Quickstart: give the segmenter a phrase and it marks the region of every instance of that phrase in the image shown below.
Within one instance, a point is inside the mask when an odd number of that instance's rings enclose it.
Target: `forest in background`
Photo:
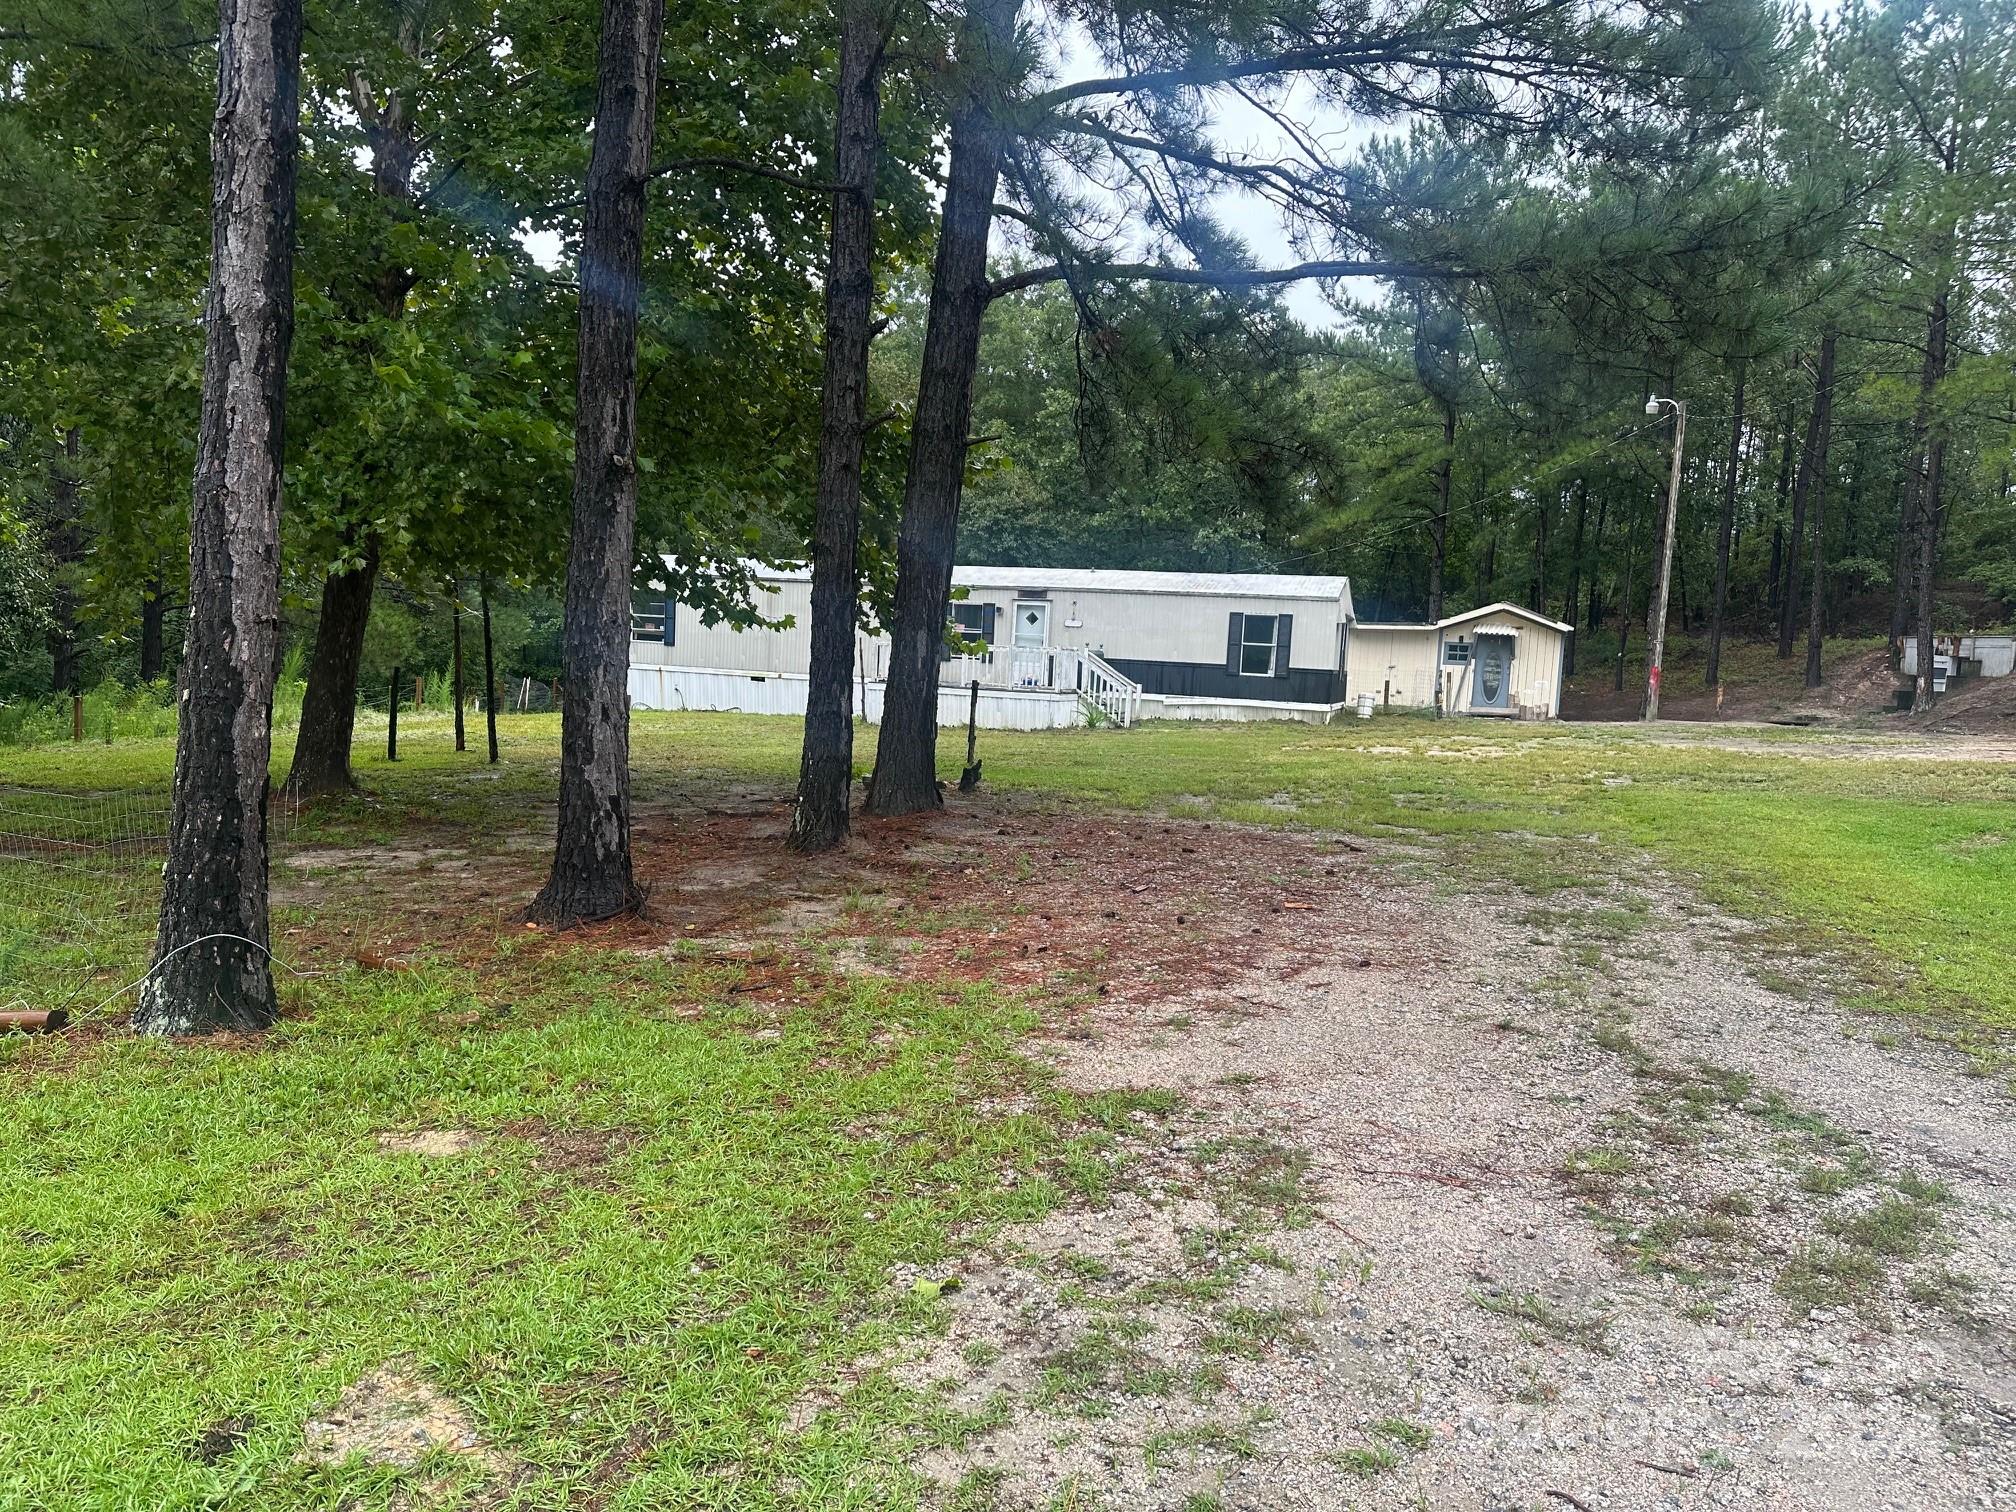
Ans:
[[[1105,157],[1053,132],[1021,175],[1048,211],[996,230],[996,275],[1011,278],[1070,243],[1081,270],[995,298],[983,334],[958,556],[1007,563],[1348,572],[1366,617],[1418,617],[1508,598],[1615,638],[1644,627],[1671,427],[1644,414],[1648,394],[1678,395],[1691,411],[1675,558],[1674,626],[1768,639],[1790,656],[1814,633],[1910,634],[1926,563],[1938,630],[2006,621],[2015,592],[2010,263],[2016,208],[2016,17],[1993,3],[1850,5],[1820,23],[1771,13],[1749,41],[1747,106],[1715,122],[1645,113],[1602,152],[1570,152],[1546,124],[1504,135],[1482,117],[1407,118],[1344,158],[1267,159],[1215,143],[1199,118],[1083,123]],[[500,664],[515,675],[557,676],[574,390],[573,267],[533,257],[527,232],[575,238],[595,8],[553,0],[485,6],[383,2],[318,11],[308,27],[283,564],[288,635],[304,660],[326,614],[369,615],[354,687],[447,661],[448,604],[488,582],[498,602]],[[208,126],[215,84],[203,8],[155,0],[98,0],[76,7],[24,5],[0,42],[0,552],[0,699],[172,677],[181,637],[207,243]],[[748,612],[739,560],[803,558],[810,529],[826,213],[798,182],[826,158],[834,45],[812,5],[693,6],[669,22],[667,63],[732,58],[733,69],[694,69],[660,127],[692,165],[656,180],[640,379],[640,562],[674,552],[725,614]],[[887,608],[944,143],[921,88],[892,68],[884,106],[877,307],[862,503],[867,613]],[[1299,237],[1348,235],[1424,277],[1323,280],[1340,316],[1328,331],[1298,324],[1272,285],[1188,284],[1107,274],[1147,227],[1157,263],[1258,267],[1213,211],[1226,188],[1272,200]],[[745,158],[769,173],[711,173],[708,158]],[[942,20],[921,7],[912,41]]]

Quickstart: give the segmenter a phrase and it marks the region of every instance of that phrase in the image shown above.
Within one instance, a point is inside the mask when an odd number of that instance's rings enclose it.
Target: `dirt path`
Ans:
[[[943,1391],[969,1427],[922,1465],[954,1507],[1279,1508],[2016,1508],[2016,1120],[2004,1091],[1935,1048],[1881,1049],[1862,1022],[1759,986],[1745,971],[1733,925],[1675,897],[1604,896],[1565,910],[1454,887],[1428,869],[1397,884],[1391,857],[1343,857],[1316,913],[1300,923],[1325,949],[1282,953],[1191,994],[1106,1002],[1053,1052],[1071,1085],[1175,1089],[1175,1112],[1137,1111],[1115,1147],[1126,1159],[1110,1205],[1084,1205],[994,1243],[950,1298],[950,1330],[902,1374]]]

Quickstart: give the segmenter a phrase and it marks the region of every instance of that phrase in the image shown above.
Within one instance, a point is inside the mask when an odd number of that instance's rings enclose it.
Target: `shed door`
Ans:
[[[1475,642],[1473,676],[1473,707],[1492,709],[1508,708],[1513,639],[1480,631]]]

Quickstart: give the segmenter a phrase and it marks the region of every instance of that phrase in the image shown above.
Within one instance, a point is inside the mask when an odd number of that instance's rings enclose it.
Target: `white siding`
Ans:
[[[1540,709],[1547,718],[1558,717],[1561,692],[1561,670],[1566,636],[1551,625],[1503,610],[1443,628],[1439,633],[1443,638],[1465,637],[1474,644],[1479,629],[1494,626],[1510,628],[1518,633],[1513,659],[1508,714],[1523,707]],[[1442,668],[1453,713],[1481,712],[1471,708],[1472,690],[1461,666]]]
[[[638,665],[632,662],[627,686],[633,709],[640,711],[708,711],[803,716],[807,702],[808,677],[805,673],[755,674],[705,669]],[[983,689],[976,720],[981,728],[1029,730],[1076,727],[1086,720],[1075,694],[1021,689]],[[969,691],[963,687],[946,687],[940,692],[938,718],[941,727],[964,727],[968,717]],[[885,684],[872,680],[866,687],[865,713],[869,723],[880,723]]]
[[[1099,592],[1077,589],[1048,594],[1051,607],[1049,645],[1094,650],[1109,658],[1224,666],[1230,614],[1292,615],[1290,667],[1334,671],[1342,602],[1290,597],[1261,597],[1155,592]],[[804,580],[767,583],[758,607],[766,619],[792,618],[787,628],[739,630],[728,625],[702,626],[697,610],[682,604],[674,612],[674,644],[632,641],[632,665],[710,668],[771,674],[809,672],[810,583]],[[961,602],[996,606],[996,643],[1010,643],[1014,604],[1031,590],[976,585]],[[889,653],[887,637],[862,635],[857,639],[857,659],[871,679],[883,674]]]
[[[1230,614],[1292,615],[1290,667],[1334,671],[1340,604],[1306,599],[1155,593],[1111,593],[1074,590],[1051,594],[1050,643],[1060,646],[1093,650],[1107,658],[1223,666],[1226,661]],[[1012,633],[1011,617],[1016,599],[1028,596],[1027,590],[974,586],[963,602],[995,604],[999,639],[1005,644]]]
[[[1421,708],[1434,706],[1439,634],[1433,625],[1415,626],[1353,626],[1347,633],[1347,699],[1355,701],[1360,694],[1371,693],[1381,706]]]
[[[1548,717],[1558,717],[1565,636],[1557,628],[1506,609],[1441,625],[1357,625],[1350,628],[1347,641],[1347,697],[1352,700],[1369,692],[1382,707],[1435,708],[1439,681],[1445,709],[1454,714],[1485,713],[1474,708],[1468,664],[1443,662],[1443,642],[1460,637],[1474,645],[1479,629],[1497,626],[1517,632],[1508,709],[1491,713],[1515,713],[1520,706],[1539,709]]]

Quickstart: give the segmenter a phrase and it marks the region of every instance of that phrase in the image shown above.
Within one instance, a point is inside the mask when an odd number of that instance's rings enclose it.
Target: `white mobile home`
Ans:
[[[952,617],[963,651],[949,645],[941,672],[940,722],[964,723],[974,682],[979,684],[978,719],[982,727],[1032,729],[1155,718],[1331,720],[1355,691],[1379,689],[1383,674],[1360,645],[1348,579],[1335,576],[1188,573],[1087,569],[962,566],[954,568]],[[630,686],[633,707],[803,714],[810,661],[810,573],[804,568],[758,569],[759,611],[776,629],[705,625],[692,607],[641,592],[633,616]],[[1368,653],[1389,661],[1402,643],[1384,632],[1412,631],[1416,660],[1435,665],[1442,628],[1484,615],[1486,637],[1504,617],[1527,611],[1495,606],[1433,626],[1382,626]],[[861,634],[855,647],[859,707],[870,721],[879,720],[889,647],[886,637]],[[1513,656],[1490,653],[1495,703],[1475,703],[1478,712],[1512,712],[1527,696],[1499,686]],[[1552,714],[1558,706],[1558,635],[1552,674],[1527,680]],[[1519,662],[1536,668],[1547,650],[1536,638]],[[1466,626],[1455,631],[1467,644],[1481,632]],[[1515,641],[1524,630],[1514,626],[1500,640]]]
[[[1342,577],[963,566],[954,568],[953,622],[970,654],[949,653],[941,674],[941,721],[964,722],[971,683],[982,684],[980,722],[988,727],[1045,728],[1102,719],[1125,725],[1143,717],[1228,719],[1285,718],[1325,722],[1344,701],[1343,650],[1352,611],[1349,582]],[[631,691],[633,706],[803,713],[810,648],[810,574],[805,568],[759,570],[759,611],[784,627],[746,630],[704,624],[689,606],[640,596],[633,624]],[[855,658],[866,715],[877,720],[889,648],[886,636],[859,636]]]

